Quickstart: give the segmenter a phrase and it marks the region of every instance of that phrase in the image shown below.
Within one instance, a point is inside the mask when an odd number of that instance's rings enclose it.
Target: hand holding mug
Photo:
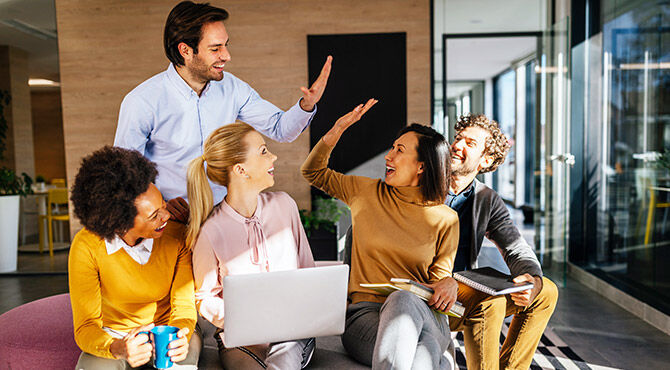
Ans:
[[[137,327],[132,330],[122,339],[115,339],[110,346],[110,351],[115,358],[126,360],[131,367],[137,367],[147,363],[151,359],[153,347],[149,341],[149,337],[146,333],[154,327],[154,323]]]
[[[173,363],[181,362],[181,361],[185,360],[188,353],[188,349],[189,345],[187,335],[189,332],[189,328],[181,328],[177,333],[177,339],[171,341],[168,347],[168,355]]]

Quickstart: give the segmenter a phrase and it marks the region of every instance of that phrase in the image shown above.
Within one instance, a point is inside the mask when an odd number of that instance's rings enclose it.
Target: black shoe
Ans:
[[[304,369],[310,362],[314,353],[315,349],[315,338],[309,338],[303,350],[301,366],[301,369]]]

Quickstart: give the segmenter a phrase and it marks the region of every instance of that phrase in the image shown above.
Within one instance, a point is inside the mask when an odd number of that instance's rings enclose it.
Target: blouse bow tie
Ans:
[[[250,257],[252,264],[261,266],[266,272],[269,272],[269,266],[266,240],[260,220],[255,216],[254,216],[245,220],[248,236],[248,243],[250,250]]]

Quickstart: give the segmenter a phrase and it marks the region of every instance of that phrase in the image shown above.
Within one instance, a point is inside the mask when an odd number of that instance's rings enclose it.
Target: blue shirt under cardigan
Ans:
[[[457,253],[455,258],[453,270],[454,272],[466,270],[470,265],[470,257],[472,220],[466,216],[471,213],[472,201],[475,188],[475,180],[467,188],[458,194],[454,194],[450,190],[447,196],[445,204],[457,212],[459,217],[459,240]]]
[[[305,112],[297,103],[285,112],[263,98],[246,83],[226,71],[221,81],[210,81],[199,96],[179,75],[171,63],[167,70],[148,79],[127,94],[121,105],[114,146],[137,150],[157,164],[159,174],[155,184],[167,200],[177,197],[187,198],[186,175],[189,161],[203,154],[203,144],[210,133],[222,126],[239,120],[247,123],[267,137],[280,142],[289,142],[295,140],[311,121],[316,110]],[[211,183],[215,204],[220,202],[226,194],[225,187]]]

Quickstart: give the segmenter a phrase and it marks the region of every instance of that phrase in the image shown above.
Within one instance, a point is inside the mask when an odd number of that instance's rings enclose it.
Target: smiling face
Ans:
[[[165,228],[170,217],[170,215],[160,192],[154,184],[150,184],[146,192],[139,195],[135,200],[135,206],[137,210],[137,214],[134,220],[134,226],[121,238],[128,244],[132,246],[138,238],[151,239],[160,238]]]
[[[242,171],[248,185],[255,188],[260,191],[270,187],[274,185],[274,166],[277,156],[270,152],[262,136],[257,131],[251,131],[243,139],[247,149],[246,158],[244,162],[237,165]]]
[[[452,174],[455,176],[466,176],[477,173],[482,169],[488,167],[492,164],[493,158],[489,155],[485,155],[486,141],[490,135],[485,129],[475,126],[467,127],[457,134],[451,147],[451,162]]]
[[[189,50],[184,57],[184,65],[192,76],[202,82],[207,82],[213,80],[219,81],[223,79],[223,70],[225,63],[229,61],[231,57],[227,47],[229,38],[225,27],[223,21],[217,21],[204,24],[201,31],[201,38],[197,48],[198,53],[194,54],[191,49],[185,44],[179,46],[185,47]]]
[[[388,185],[396,187],[407,186],[418,186],[420,176],[423,172],[423,163],[418,161],[418,155],[417,151],[418,143],[418,138],[415,132],[407,132],[394,141],[392,149],[385,155],[386,165],[385,181]]]

